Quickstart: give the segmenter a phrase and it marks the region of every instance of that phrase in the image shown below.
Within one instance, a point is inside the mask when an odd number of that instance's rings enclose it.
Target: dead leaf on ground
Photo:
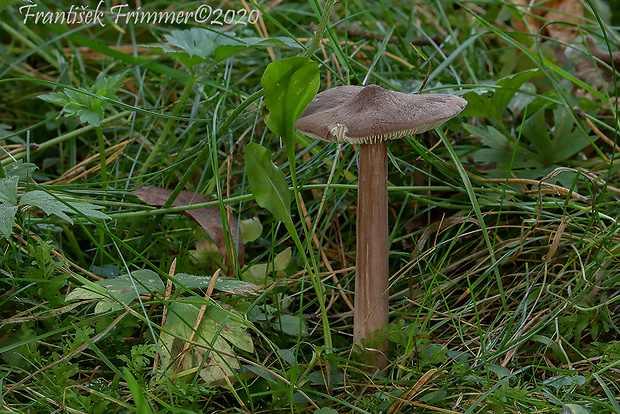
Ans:
[[[597,90],[601,90],[604,88],[613,89],[614,85],[614,74],[609,68],[602,64],[597,63],[595,67],[594,59],[586,58],[575,61],[574,65],[577,70],[577,77],[581,80],[587,83]],[[599,48],[592,38],[587,38],[587,43],[592,55],[611,67],[613,59],[613,67],[620,68],[620,52],[614,52],[610,55],[608,51],[604,51]],[[583,90],[579,90],[575,93],[593,98]]]
[[[561,42],[572,42],[579,33],[578,28],[572,25],[580,25],[584,23],[584,12],[583,7],[579,0],[538,0],[534,1],[526,0],[512,0],[514,4],[518,6],[518,10],[526,16],[525,20],[515,18],[513,22],[513,27],[518,31],[527,33],[536,34],[543,28],[541,34],[548,36]],[[558,24],[546,24],[550,22],[558,22]],[[570,25],[560,23],[562,22],[569,23]]]
[[[212,239],[227,262],[228,268],[227,275],[232,276],[234,267],[230,262],[226,240],[219,207],[213,206],[183,211],[182,213],[196,222]],[[142,201],[152,206],[160,207],[164,205],[172,193],[172,190],[167,189],[154,186],[146,186],[134,190],[133,193]],[[239,268],[243,266],[244,258],[244,244],[238,240],[238,223],[235,217],[231,215],[228,219],[230,230],[228,233],[232,236],[232,240],[237,256],[237,261]],[[210,201],[202,194],[189,191],[182,191],[171,206],[187,206],[204,203]]]

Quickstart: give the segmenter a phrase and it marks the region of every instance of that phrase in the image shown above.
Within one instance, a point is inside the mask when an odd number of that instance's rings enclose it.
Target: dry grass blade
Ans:
[[[57,316],[67,313],[81,305],[95,301],[93,300],[85,300],[48,311],[40,314],[28,316],[21,316],[18,314],[12,317],[5,319],[0,319],[0,328],[5,325],[12,324],[19,324],[43,320]],[[41,306],[46,305],[43,303],[21,313],[29,313],[33,311]]]
[[[30,374],[14,384],[8,387],[6,391],[2,395],[3,398],[18,387],[24,384],[37,375],[47,370],[68,360],[81,353],[89,347],[88,342],[80,345],[73,351],[54,362]],[[91,340],[94,344],[104,337],[119,323],[129,314],[129,310],[127,310],[112,321],[113,322],[100,333],[94,336]]]
[[[491,183],[514,184],[537,186],[539,190],[529,190],[525,193],[531,194],[535,193],[542,194],[554,194],[560,196],[569,196],[590,205],[592,204],[592,200],[576,192],[555,184],[545,183],[544,179],[540,180],[512,178],[508,179],[496,178],[484,178],[471,173],[470,176],[482,182]],[[549,188],[549,190],[545,190],[540,188],[542,186]]]
[[[579,106],[574,106],[573,108],[575,112],[580,118],[584,120],[594,133],[606,143],[612,147],[616,150],[616,152],[620,153],[620,146],[610,139],[604,134],[600,130],[596,125],[594,125],[590,119],[586,116],[585,112],[578,107]]]
[[[334,282],[339,290],[340,295],[351,311],[353,311],[354,307],[349,298],[346,294],[339,281],[332,267],[329,259],[325,253],[324,249],[321,248],[318,238],[315,232],[312,235],[312,240],[315,247],[320,252],[322,260],[328,271],[331,275]],[[304,215],[307,228],[313,228],[312,224],[304,203],[301,193],[299,193],[299,197],[300,205],[303,215]],[[335,300],[335,296],[333,293],[327,306],[327,309],[330,309],[333,304]]]
[[[219,268],[212,276],[208,287],[204,297],[206,303],[201,306],[195,323],[193,329],[187,342],[185,342],[183,349],[180,353],[180,357],[175,370],[175,373],[177,373],[178,369],[183,366],[183,363],[186,356],[191,347],[190,343],[194,338],[202,321],[205,312],[207,308],[210,304],[209,302],[216,282],[220,272]]]
[[[164,298],[164,302],[167,303],[170,299],[172,291],[172,287],[173,283],[172,281],[176,272],[176,265],[178,259],[174,258],[169,270],[168,275],[169,277],[166,284],[166,290]],[[165,305],[162,314],[162,320],[160,325],[162,328],[165,324],[169,308]],[[157,373],[159,361],[160,355],[158,352],[155,356],[152,371]]]
[[[77,264],[69,260],[54,249],[51,249],[50,252],[52,254],[62,261],[67,263],[71,267],[75,269],[79,272],[87,275],[91,278],[95,280],[102,280],[103,278],[83,268]],[[28,242],[16,234],[14,233],[11,235],[18,240],[25,246],[28,246]],[[39,239],[37,236],[30,234],[30,238],[36,243],[38,243]],[[67,269],[62,266],[61,270],[66,273],[70,273],[71,272]],[[24,231],[21,226],[18,223],[16,226],[21,232],[25,232]],[[28,253],[25,248],[21,247],[24,253]]]
[[[427,383],[442,375],[443,372],[439,372],[436,376],[438,369],[431,369],[423,374],[421,378],[416,382],[413,387],[408,390],[392,405],[388,411],[388,414],[394,414],[399,413],[402,407],[406,404],[411,403],[410,400],[414,398]]]

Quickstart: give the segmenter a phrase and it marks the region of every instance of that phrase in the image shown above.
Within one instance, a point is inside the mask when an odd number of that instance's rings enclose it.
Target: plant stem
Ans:
[[[357,223],[357,246],[354,315],[354,343],[362,347],[362,339],[367,339],[389,322],[389,277],[388,256],[389,250],[387,178],[387,142],[371,144],[360,144],[359,156],[358,200]],[[387,365],[387,339],[382,344],[370,351],[371,358],[370,363],[378,369],[384,369]]]
[[[333,347],[333,343],[331,335],[331,328],[329,324],[323,291],[323,287],[316,271],[318,268],[314,255],[310,254],[310,262],[293,225],[287,225],[287,230],[294,240],[301,254],[317,297],[321,312],[321,317],[325,346],[329,351]],[[316,33],[307,49],[303,52],[302,56],[306,57],[310,57],[318,47],[328,24],[330,15],[336,2],[335,0],[328,0],[323,11]],[[295,201],[300,217],[304,217],[299,200],[299,191],[296,176],[296,169],[294,149],[287,147],[287,152]],[[310,233],[311,229],[306,227],[304,220],[301,220],[301,227],[308,240],[311,238]],[[311,246],[308,242],[308,250],[311,254]],[[316,4],[320,12],[320,5],[318,1],[317,0]],[[289,141],[294,143],[294,138]]]
[[[107,171],[106,156],[106,152],[105,143],[101,126],[96,127],[96,132],[98,141],[100,156],[101,183],[102,189],[106,190],[108,183]]]
[[[325,346],[329,353],[333,345],[331,330],[327,314],[327,309],[325,303],[325,298],[323,292],[323,286],[318,275],[318,265],[314,255],[312,254],[310,241],[306,244],[309,254],[310,262],[304,248],[297,234],[294,226],[292,222],[286,226],[288,231],[294,240],[301,254],[315,292],[320,309]],[[291,171],[291,179],[297,208],[300,218],[305,216],[302,210],[299,200],[299,188],[297,182],[295,168],[295,157],[289,154],[289,163]],[[308,241],[312,239],[311,229],[306,224],[304,220],[301,220],[301,227]]]
[[[321,40],[325,31],[330,20],[329,18],[331,13],[332,12],[336,2],[336,0],[328,0],[323,11],[323,14],[318,27],[316,33],[307,49],[303,52],[302,56],[306,57],[310,57],[318,47]]]

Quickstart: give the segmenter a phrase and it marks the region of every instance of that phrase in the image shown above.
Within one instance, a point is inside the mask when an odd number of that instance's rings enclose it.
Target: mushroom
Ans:
[[[343,86],[330,89],[318,94],[296,121],[295,126],[299,131],[311,137],[335,143],[350,143],[359,144],[359,158],[356,272],[354,310],[354,343],[363,347],[362,340],[372,335],[389,321],[389,274],[388,261],[389,245],[388,218],[387,141],[421,133],[438,127],[461,112],[468,103],[464,98],[446,94],[429,94],[413,95],[386,90],[376,85],[365,86]],[[377,348],[367,349],[371,356],[370,364],[379,369],[387,368],[387,340]]]

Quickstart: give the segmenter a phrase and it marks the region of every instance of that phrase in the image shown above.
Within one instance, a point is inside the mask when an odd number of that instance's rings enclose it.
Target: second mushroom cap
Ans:
[[[371,143],[399,138],[408,135],[415,135],[436,128],[449,119],[460,113],[467,104],[466,100],[457,96],[445,94],[431,94],[413,95],[387,90],[376,85],[369,85],[365,87],[348,85],[329,89],[317,95],[294,124],[296,128],[307,135],[327,141],[339,143]]]

